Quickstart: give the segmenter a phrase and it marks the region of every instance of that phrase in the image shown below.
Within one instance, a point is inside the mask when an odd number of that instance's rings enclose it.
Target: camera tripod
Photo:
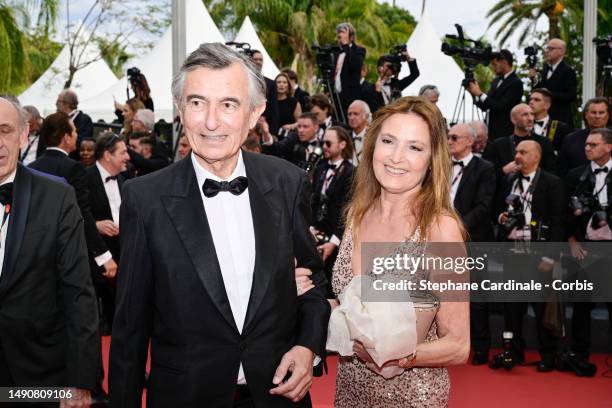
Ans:
[[[611,64],[601,66],[602,72],[602,76],[601,81],[596,90],[596,96],[601,96],[606,97],[611,100],[612,96],[612,64]]]
[[[458,123],[466,123],[466,105],[465,100],[468,93],[466,88],[471,80],[464,79],[461,84],[457,96],[452,118],[450,124],[452,126]],[[470,121],[478,120],[482,120],[482,118],[479,110],[473,103],[472,108],[471,117]]]
[[[322,76],[319,80],[318,91],[319,93],[322,86],[329,95],[331,99],[334,110],[333,115],[335,121],[343,123],[347,123],[345,117],[341,101],[339,95],[336,91],[334,82],[333,73],[332,71],[326,71],[322,72]]]

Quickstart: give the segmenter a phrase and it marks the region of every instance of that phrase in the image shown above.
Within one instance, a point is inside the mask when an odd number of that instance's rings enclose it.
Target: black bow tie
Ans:
[[[219,192],[226,191],[231,193],[234,195],[239,195],[245,191],[248,186],[248,181],[247,177],[241,176],[236,178],[229,182],[227,181],[223,181],[219,182],[211,179],[206,179],[202,187],[202,190],[205,196],[210,198],[216,196]]]
[[[545,121],[543,120],[539,120],[541,121],[535,121],[534,123],[539,126],[544,126]]]
[[[528,182],[532,179],[531,178],[530,176],[526,176],[520,173],[519,172],[518,179],[519,180],[524,180]]]
[[[118,179],[118,175],[114,175],[116,176],[109,176],[105,178],[105,183],[111,180],[116,180]]]
[[[460,166],[462,169],[464,166],[464,162],[462,161],[453,161],[453,166]]]
[[[355,141],[361,141],[363,139],[362,136],[356,136],[352,139]]]
[[[336,165],[334,164],[327,163],[325,167],[327,171],[328,170],[334,170],[336,169]]]
[[[607,173],[608,173],[609,169],[606,167],[601,167],[603,168],[598,168],[594,170],[594,174],[596,175],[600,173],[600,172]]]
[[[12,204],[13,192],[13,183],[11,182],[0,186],[0,202],[4,207],[8,204]]]

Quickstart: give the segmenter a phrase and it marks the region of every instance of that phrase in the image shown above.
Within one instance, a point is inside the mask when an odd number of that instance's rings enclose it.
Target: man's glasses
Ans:
[[[452,135],[448,135],[448,140],[454,142],[455,142],[464,137],[465,136],[461,136],[453,134]]]
[[[324,146],[328,148],[332,146],[334,144],[330,141],[323,141]]]

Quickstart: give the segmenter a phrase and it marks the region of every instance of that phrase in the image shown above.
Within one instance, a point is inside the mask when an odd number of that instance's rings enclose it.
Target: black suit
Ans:
[[[342,46],[341,48],[345,55],[340,73],[341,91],[339,95],[345,116],[349,106],[353,101],[360,98],[361,94],[360,80],[361,78],[361,68],[365,59],[366,53],[366,49],[353,43]]]
[[[531,219],[537,226],[546,225],[550,228],[546,238],[547,242],[564,242],[565,196],[563,182],[555,175],[539,168],[531,183],[536,185],[532,190],[531,207],[532,215]],[[514,337],[510,344],[513,351],[519,358],[524,356],[525,343],[522,336],[523,317],[527,308],[527,303],[514,302],[504,304],[505,330],[513,332]],[[552,278],[550,274],[540,272],[536,276],[534,272],[541,258],[537,257],[529,258],[529,254],[521,257],[512,257],[506,256],[504,263],[504,273],[505,279],[525,280],[524,276],[532,277],[537,276],[549,283]],[[532,304],[536,315],[536,326],[539,342],[539,351],[542,359],[550,364],[553,364],[557,346],[557,340],[550,329],[544,327],[543,319],[546,305],[543,301]],[[507,210],[503,199],[512,192],[518,173],[504,177],[501,193],[498,197],[496,216]],[[535,241],[537,237],[536,228],[532,227],[531,240]],[[559,255],[551,253],[549,257],[555,259]]]
[[[77,139],[77,146],[80,146],[80,143],[84,137],[93,137],[93,124],[92,120],[90,116],[81,111],[77,111],[77,113],[72,119],[77,131],[78,136]]]
[[[232,407],[240,362],[255,406],[267,407],[311,406],[308,397],[296,404],[285,398],[268,394],[274,372],[283,354],[296,345],[303,345],[322,357],[324,351],[330,310],[321,288],[326,284],[322,270],[323,266],[308,229],[310,224],[309,185],[302,171],[283,161],[266,156],[242,152],[249,183],[248,191],[253,219],[256,253],[251,294],[242,334],[238,331],[226,292],[191,157],[182,160],[153,174],[128,181],[124,186],[121,214],[121,250],[124,255],[121,262],[118,286],[118,298],[110,360],[110,383],[111,402],[114,407],[132,407],[140,405],[148,345],[151,338],[151,371],[147,388],[148,407],[189,406]],[[295,258],[298,266],[310,267],[315,288],[300,297],[296,296]]]
[[[278,131],[279,127],[279,116],[277,100],[278,101],[276,84],[274,80],[264,77],[266,84],[266,107],[263,115],[268,123],[270,133],[276,135]]]
[[[97,308],[89,271],[81,214],[72,188],[47,178],[18,164],[15,180],[13,204],[8,223],[4,261],[0,278],[0,382],[0,386],[22,386],[94,388],[99,349]]]
[[[308,102],[310,95],[309,93],[298,86],[295,90],[294,93],[293,97],[299,102],[303,113],[304,112],[309,111]]]
[[[297,132],[290,132],[284,140],[275,141],[270,145],[262,145],[262,153],[282,158],[296,165],[299,165],[306,160],[307,156],[308,143],[300,142]],[[317,141],[312,143],[318,146],[321,144]]]
[[[84,219],[85,235],[88,251],[91,256],[96,257],[109,250],[99,233],[96,227],[94,218],[91,212],[87,176],[84,166],[79,162],[72,159],[62,152],[48,149],[39,159],[30,164],[30,167],[42,172],[62,177],[74,188],[76,195],[78,204]]]
[[[510,119],[510,113],[512,108],[521,102],[523,91],[523,85],[521,81],[514,71],[499,85],[501,77],[497,77],[492,81],[491,88],[484,102],[475,101],[475,104],[481,109],[488,112],[488,133],[490,141],[513,133],[514,127]]]
[[[585,153],[585,145],[590,129],[581,129],[567,135],[564,139],[558,156],[558,172],[560,176],[565,176],[570,170],[588,163]]]
[[[515,159],[516,151],[516,147],[515,143],[525,140],[533,140],[538,142],[542,149],[542,156],[540,164],[541,168],[549,172],[554,173],[556,168],[554,149],[549,140],[538,136],[530,135],[518,138],[513,135],[497,139],[488,143],[483,154],[483,158],[493,163],[495,167],[499,181],[501,181],[504,175],[502,169],[507,164]]]
[[[549,114],[552,119],[561,121],[573,128],[572,103],[576,100],[577,92],[577,78],[576,73],[573,68],[568,65],[563,59],[554,71],[549,79],[546,79],[548,74],[552,67],[548,64],[546,64],[541,74],[541,78],[534,88],[546,88],[552,93],[552,103]]]

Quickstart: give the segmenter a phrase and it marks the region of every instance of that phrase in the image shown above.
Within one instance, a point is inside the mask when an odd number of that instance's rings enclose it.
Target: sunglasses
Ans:
[[[455,142],[459,140],[459,139],[463,137],[463,136],[454,135],[454,134],[452,135],[448,135],[448,140],[451,140],[449,141]]]
[[[329,148],[330,147],[331,147],[333,143],[330,141],[323,141],[324,146]]]

